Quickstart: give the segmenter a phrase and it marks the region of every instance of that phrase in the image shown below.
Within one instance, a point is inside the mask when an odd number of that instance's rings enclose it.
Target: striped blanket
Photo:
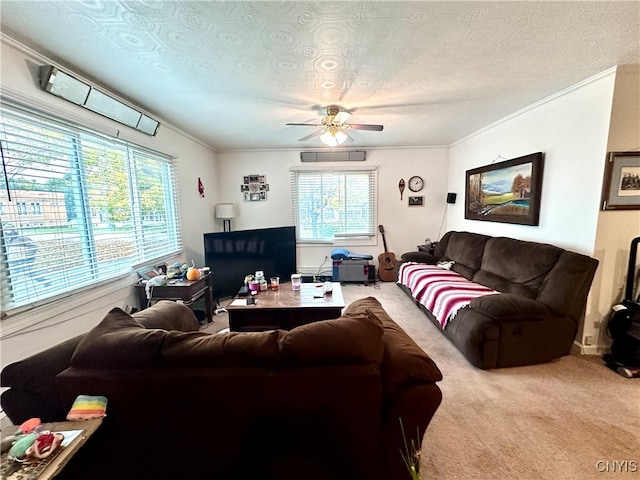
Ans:
[[[500,293],[483,285],[475,283],[456,273],[433,265],[411,262],[401,264],[398,274],[398,283],[409,288],[414,298],[434,315],[444,330],[461,308],[468,306],[471,300],[478,297]]]

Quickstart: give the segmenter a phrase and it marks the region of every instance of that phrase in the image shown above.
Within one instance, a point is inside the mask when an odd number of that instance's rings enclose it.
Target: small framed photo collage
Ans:
[[[267,200],[267,193],[269,190],[269,185],[266,181],[265,175],[247,175],[243,177],[243,182],[241,185],[241,191],[243,194],[244,201],[258,201]]]

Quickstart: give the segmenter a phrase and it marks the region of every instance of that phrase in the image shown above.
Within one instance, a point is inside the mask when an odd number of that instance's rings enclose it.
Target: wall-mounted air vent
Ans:
[[[86,83],[77,79],[71,75],[49,65],[40,66],[40,83],[43,90],[120,123],[152,136],[156,134],[160,123],[134,108],[122,102]]]
[[[301,152],[300,154],[301,162],[336,162],[359,161],[366,161],[366,151],[337,151],[335,152],[331,151],[329,152]]]

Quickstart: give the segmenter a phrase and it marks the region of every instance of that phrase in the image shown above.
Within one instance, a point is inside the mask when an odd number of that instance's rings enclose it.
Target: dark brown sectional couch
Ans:
[[[377,300],[368,296],[349,305],[339,319],[313,323],[287,331],[211,334],[198,331],[198,322],[189,308],[166,300],[131,316],[116,307],[89,333],[5,368],[2,373],[2,386],[11,388],[2,394],[2,406],[15,424],[37,415],[45,421],[62,420],[77,394],[107,396],[107,415],[101,427],[60,475],[60,479],[89,478],[93,480],[153,478],[268,479],[396,479],[409,477],[400,452],[404,448],[399,419],[407,432],[424,432],[443,398],[437,383],[443,377],[435,364],[386,313]]]
[[[451,269],[468,279],[496,290],[502,293],[474,299],[449,322],[444,330],[430,311],[422,304],[415,302],[472,364],[483,369],[527,365],[547,362],[569,354],[585,309],[588,294],[598,263],[596,259],[547,244],[467,232],[451,231],[445,234],[437,245],[433,255],[425,252],[408,252],[400,256],[403,262],[419,262],[433,264],[443,261],[455,261]],[[412,293],[404,284],[399,286],[413,299]]]

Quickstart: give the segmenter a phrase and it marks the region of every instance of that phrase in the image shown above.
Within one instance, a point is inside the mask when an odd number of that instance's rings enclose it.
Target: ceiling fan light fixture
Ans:
[[[362,130],[379,131],[383,131],[383,125],[363,124],[352,124],[346,123],[351,116],[350,112],[342,111],[337,107],[329,107],[327,110],[327,115],[322,118],[320,123],[286,123],[287,126],[321,127],[311,134],[299,139],[299,141],[304,141],[314,137],[320,136],[320,140],[326,145],[330,147],[335,147],[342,144],[348,139],[354,142],[353,138],[348,135],[347,131],[351,129]]]
[[[330,126],[320,137],[320,140],[326,145],[332,147],[339,145],[344,143],[348,137],[343,131],[335,127],[331,128]]]
[[[338,142],[335,136],[333,136],[329,130],[327,130],[320,136],[320,140],[326,145],[332,147],[338,146]]]
[[[335,137],[338,144],[343,144],[346,140],[349,137],[344,132],[340,131],[339,131],[335,133]]]

